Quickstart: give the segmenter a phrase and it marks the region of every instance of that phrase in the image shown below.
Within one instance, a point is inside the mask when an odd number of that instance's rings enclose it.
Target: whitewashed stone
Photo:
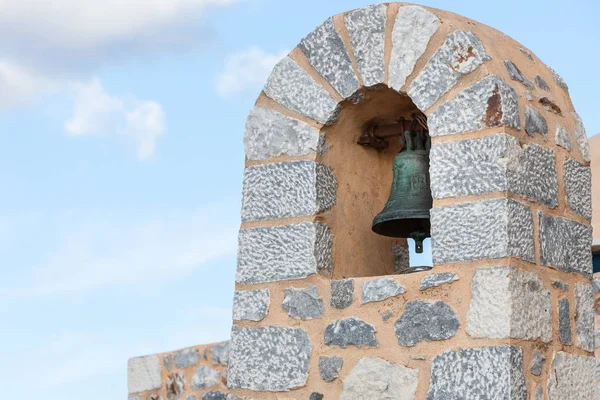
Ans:
[[[243,187],[243,195],[241,216],[243,221],[250,221],[308,216],[320,213],[335,205],[337,182],[332,170],[323,164],[312,161],[293,161],[254,166],[245,169]]]
[[[509,346],[496,347],[466,348],[455,351],[448,350],[433,358],[431,368],[431,377],[427,400],[471,399],[484,400],[527,400],[527,391],[523,372],[522,349],[517,347]]]
[[[558,176],[555,164],[555,155],[553,151],[532,143],[524,146],[521,148],[517,141],[510,149],[506,159],[506,163],[508,180],[508,189],[512,192],[523,196],[529,199],[543,204],[551,208],[558,207]]]
[[[223,365],[227,367],[230,354],[230,341],[226,341],[219,344],[214,345],[210,348],[211,362],[214,365]]]
[[[592,285],[586,284],[577,284],[575,288],[575,293],[576,325],[576,342],[577,346],[586,351],[593,352],[595,348],[594,329],[594,295]]]
[[[574,211],[588,219],[592,219],[592,194],[591,190],[592,182],[592,176],[590,168],[566,156],[564,164],[564,182],[567,201],[568,206]]]
[[[540,260],[543,265],[550,266],[566,272],[575,272],[587,277],[591,278],[592,274],[592,257],[591,253],[592,239],[592,229],[590,225],[585,225],[569,219],[547,215],[538,210],[539,222],[540,256]]]
[[[309,362],[312,346],[305,330],[296,328],[268,326],[264,327],[240,327],[234,326],[232,330],[231,349],[229,364],[228,389],[243,388],[258,391],[288,391],[305,385],[308,376]]]
[[[460,324],[455,312],[445,303],[441,301],[435,302],[429,302],[417,300],[408,303],[402,315],[395,323],[395,331],[398,338],[398,343],[403,346],[413,346],[424,341],[428,342],[448,339],[455,336]]]
[[[568,298],[561,298],[558,302],[559,331],[559,336],[562,343],[568,345],[572,344],[571,322],[570,309],[570,304]]]
[[[570,151],[572,148],[572,140],[570,134],[559,124],[557,124],[557,127],[555,136],[556,144]]]
[[[325,309],[323,300],[319,295],[316,286],[311,286],[306,288],[286,288],[284,291],[284,299],[282,303],[283,310],[286,311],[291,318],[305,320],[309,320],[321,317]]]
[[[524,96],[528,101],[532,102],[533,100],[533,96],[530,91],[524,91]]]
[[[148,356],[132,358],[128,360],[128,389],[129,393],[136,393],[151,390],[158,389],[162,387],[160,362],[157,354]]]
[[[456,273],[447,272],[445,273],[438,273],[429,275],[422,279],[420,285],[420,290],[425,290],[429,288],[434,287],[440,286],[443,284],[450,283],[459,279]]]
[[[504,60],[504,64],[512,80],[518,81],[527,87],[531,89],[535,89],[534,85],[531,82],[527,77],[525,77],[518,67],[510,60]]]
[[[353,70],[351,61],[344,44],[334,26],[333,18],[329,18],[301,41],[298,46],[303,52],[311,64],[338,92],[342,97],[347,98],[351,97],[359,88],[358,80]]]
[[[478,338],[509,338],[529,340],[539,339],[549,343],[552,339],[552,308],[550,300],[550,292],[543,287],[543,283],[536,274],[521,271],[512,267],[477,269],[471,287],[471,300],[467,314],[467,332],[470,336]]]
[[[361,346],[376,347],[379,345],[376,336],[376,330],[375,326],[354,317],[347,318],[338,320],[326,327],[324,334],[324,343],[329,346],[338,346],[344,348],[351,345],[361,347]]]
[[[546,358],[544,355],[538,352],[535,352],[530,367],[530,371],[533,375],[538,376],[542,374],[544,362],[545,362]]]
[[[400,294],[405,293],[406,289],[392,278],[386,277],[370,281],[364,282],[362,284],[362,304],[370,302],[375,302],[384,300],[388,298],[396,296]]]
[[[270,292],[268,288],[263,289],[251,290],[238,290],[234,292],[233,309],[233,319],[238,321],[243,320],[260,321],[267,316],[270,304]]]
[[[128,396],[128,400],[140,400],[140,397],[138,396]]]
[[[285,57],[275,66],[268,79],[264,89],[266,95],[289,109],[296,111],[316,121],[326,125],[334,123],[337,119],[340,110],[336,101],[328,94],[326,90],[314,81],[309,74],[288,57]]]
[[[325,151],[324,136],[311,126],[298,120],[286,116],[276,111],[256,106],[252,109],[248,116],[245,126],[245,134],[243,140],[246,155],[249,160],[263,160],[281,155],[297,156],[306,155],[312,152],[317,152],[321,153]]]
[[[338,309],[344,309],[350,306],[354,299],[354,279],[345,279],[343,280],[332,280],[330,283],[331,298],[330,301],[331,306]]]
[[[170,400],[174,399],[183,394],[185,390],[186,382],[184,375],[181,373],[176,372],[168,375],[166,382],[166,387],[167,399]]]
[[[189,348],[178,351],[174,354],[174,363],[176,368],[183,369],[196,364],[200,361],[200,353],[198,349],[193,348]]]
[[[239,235],[239,239],[236,281],[240,283],[259,283],[285,280],[302,279],[321,270],[330,274],[332,267],[332,237],[329,229],[325,224],[306,222],[300,224],[281,226],[241,229]]]
[[[345,24],[351,40],[355,61],[359,72],[366,87],[370,87],[383,83],[384,77],[384,50],[387,4],[376,4],[349,12],[345,17]]]
[[[417,61],[425,51],[430,39],[437,30],[440,24],[438,17],[421,7],[417,6],[402,6],[399,11],[395,21],[392,33],[392,48],[391,57],[389,65],[389,86],[398,91],[404,86],[406,79],[412,72]]]
[[[429,116],[428,121],[429,132],[432,137],[454,134],[470,131],[475,131],[504,125],[520,130],[520,121],[517,91],[495,75],[489,75],[480,81],[468,87],[462,91],[453,99],[441,105]]]
[[[533,238],[533,216],[529,208],[515,201],[506,199],[495,199],[436,208],[431,209],[431,224],[433,259],[434,264],[490,258],[499,258],[509,256],[518,257],[531,262],[535,261]]]
[[[340,357],[335,356],[331,357],[319,357],[319,365],[320,377],[326,382],[331,382],[339,377],[341,368],[343,364],[343,359]]]
[[[553,373],[549,374],[548,381],[548,398],[551,400],[594,400],[596,385],[594,376],[595,362],[595,358],[591,357],[574,356],[564,352],[557,352],[554,357],[551,368]]]
[[[583,122],[580,117],[576,112],[571,112],[572,115],[575,121],[575,126],[574,130],[575,134],[575,140],[578,147],[582,156],[585,161],[589,162],[591,161],[591,157],[589,144],[586,131]]]
[[[461,77],[475,70],[478,66],[491,59],[487,54],[481,41],[476,35],[468,31],[456,30],[448,35],[445,41],[423,68],[408,89],[408,94],[420,110],[425,110],[432,106],[436,101],[456,84]]]
[[[191,388],[195,390],[201,390],[209,388],[217,384],[220,378],[220,374],[218,370],[202,365],[197,368],[192,377]]]
[[[564,90],[568,92],[568,86],[561,76],[554,70],[551,68],[548,69],[551,71],[553,78],[558,85]]]
[[[344,380],[342,392],[340,400],[392,399],[397,400],[414,400],[416,395],[416,391],[418,380],[418,371],[397,364],[391,363],[380,358],[362,358],[358,362],[350,374]]]
[[[592,284],[594,291],[594,293],[599,293],[600,291],[600,278],[596,277],[592,279]]]

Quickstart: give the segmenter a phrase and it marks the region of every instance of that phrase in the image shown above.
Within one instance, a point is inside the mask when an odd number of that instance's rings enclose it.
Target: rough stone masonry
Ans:
[[[592,286],[591,157],[583,122],[573,107],[565,81],[530,50],[492,28],[449,12],[401,3],[383,3],[332,16],[299,41],[298,46],[275,66],[246,121],[244,143],[246,159],[230,342],[135,358],[129,360],[129,400],[293,399],[562,400],[596,400],[596,376],[594,314],[596,286]],[[392,161],[400,146],[391,140],[386,151],[359,146],[356,142],[368,122],[390,123],[419,111],[425,114],[431,139],[430,188],[435,201],[431,214],[433,271],[397,275],[399,255],[406,255],[406,241],[385,238],[371,232],[371,221],[383,206],[389,193]]]

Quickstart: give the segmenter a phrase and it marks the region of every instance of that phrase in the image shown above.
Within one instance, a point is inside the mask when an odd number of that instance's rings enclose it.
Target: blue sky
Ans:
[[[126,398],[126,361],[130,357],[226,339],[229,333],[244,156],[242,144],[244,121],[272,65],[329,15],[371,4],[365,1],[185,0],[60,0],[51,2],[0,0],[0,230],[1,277],[0,282],[0,374],[5,398],[79,399],[84,392],[86,400]],[[600,6],[593,1],[431,1],[422,4],[457,12],[494,27],[517,39],[563,76],[590,135],[600,131],[597,95],[600,91],[598,39]]]

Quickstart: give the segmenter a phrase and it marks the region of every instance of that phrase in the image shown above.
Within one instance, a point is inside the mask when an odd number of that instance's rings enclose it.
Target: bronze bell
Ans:
[[[431,141],[427,131],[404,130],[405,149],[394,158],[393,169],[393,180],[389,197],[383,209],[373,220],[372,230],[378,234],[391,237],[410,238],[414,239],[417,253],[423,253],[423,240],[430,236],[430,211],[433,202],[429,182],[429,153]]]

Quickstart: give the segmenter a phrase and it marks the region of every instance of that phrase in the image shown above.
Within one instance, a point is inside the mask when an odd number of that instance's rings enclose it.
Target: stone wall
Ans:
[[[247,120],[245,137],[246,163],[227,386],[232,397],[262,399],[512,399],[592,400],[595,396],[594,296],[592,288],[590,154],[583,123],[573,108],[565,81],[531,52],[507,36],[487,26],[444,11],[399,3],[372,6],[331,17],[306,37],[274,69]],[[433,271],[407,275],[394,274],[407,262],[406,241],[390,239],[371,233],[371,220],[384,206],[391,184],[391,164],[401,145],[395,140],[383,151],[356,145],[364,126],[372,120],[385,125],[418,110],[427,115],[432,144],[430,159],[431,190],[434,200],[431,216]]]
[[[172,352],[133,358],[128,361],[128,387],[129,395],[128,400],[171,400],[175,399],[190,400],[236,400],[235,396],[227,394],[227,368],[229,357],[230,343],[227,341],[208,345],[196,346]]]

